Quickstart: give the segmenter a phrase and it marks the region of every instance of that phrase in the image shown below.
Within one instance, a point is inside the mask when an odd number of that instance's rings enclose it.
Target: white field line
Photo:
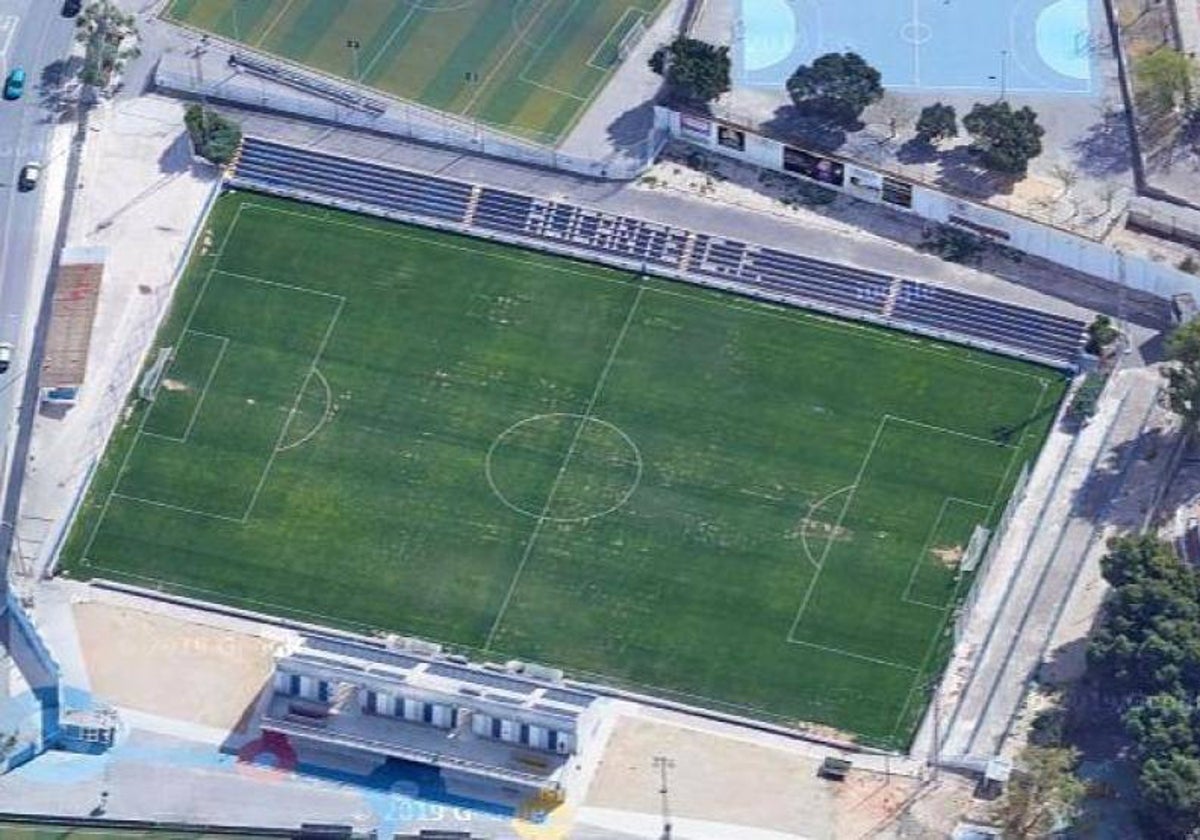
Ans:
[[[114,493],[113,496],[124,500],[172,510],[197,516],[240,524],[244,523],[244,518],[236,517],[196,509],[184,506],[138,496],[129,495],[121,493]]]
[[[344,295],[337,294],[311,288],[283,283],[254,276],[219,269],[214,273],[259,284],[271,286],[287,290],[326,297],[344,302],[346,299]]]
[[[212,380],[228,346],[229,342],[226,337],[197,331],[189,331],[181,336],[180,342],[163,372],[162,380],[169,378],[169,373],[179,357],[179,348],[188,335],[197,335],[218,340],[222,343],[216,359],[211,367],[199,398],[192,411],[182,436],[173,436],[147,431],[143,428],[140,436],[178,443],[186,443],[189,437]],[[150,404],[148,414],[153,414],[158,406],[157,399]]]
[[[825,566],[825,562],[844,519],[853,501],[855,495],[886,426],[889,416],[885,414],[881,419],[866,452],[837,519],[832,529],[816,569],[803,596],[792,625],[785,639],[788,643],[795,643],[794,637],[795,632],[808,605]]]
[[[635,6],[628,6],[617,21],[616,20],[604,37],[593,51],[585,63],[586,65],[603,72],[606,72],[612,68],[599,65],[594,62],[600,52],[608,42],[609,38],[622,26],[631,13],[641,14],[643,21],[647,15],[639,8]],[[617,44],[619,47],[619,38]]]
[[[417,11],[421,8],[419,4],[413,4],[408,12],[393,30],[385,41],[365,65],[359,69],[359,78],[354,80],[360,84],[368,77],[375,66],[388,51],[392,43],[399,34],[408,24]]]
[[[993,364],[970,356],[957,355],[958,345],[932,346],[917,338],[897,339],[874,327],[792,307],[762,301],[747,305],[737,303],[737,297],[727,301],[728,294],[706,294],[699,287],[690,287],[688,292],[659,287],[647,289],[652,294],[674,297],[783,321],[802,324],[833,333],[857,332],[879,344],[928,354],[944,358],[951,353],[954,361],[1021,378],[1032,379],[1047,386],[1051,380],[1032,372]],[[292,216],[365,231],[386,237],[419,242],[429,246],[477,255],[477,249],[427,237],[413,230],[391,230],[330,217],[328,210],[309,213],[247,201],[238,208]],[[557,257],[555,262],[533,260],[498,252],[489,253],[488,257],[518,264],[536,266],[544,270],[583,277],[602,282],[621,285],[636,285],[632,280],[617,276],[623,270],[598,265],[595,273],[568,263],[564,265],[556,261],[571,258]],[[521,251],[520,246],[505,246],[510,249]]]
[[[915,667],[875,657],[868,656],[837,648],[801,640],[789,640],[790,644],[806,647],[874,664],[910,672],[917,671]]]
[[[816,512],[822,510],[826,504],[836,496],[849,491],[853,489],[855,485],[848,485],[831,492],[810,505],[800,528],[800,541],[803,549],[811,564],[816,568],[820,569],[820,563],[812,553],[807,537],[808,526]]]
[[[546,1],[531,17],[526,25],[511,42],[508,47],[499,59],[492,67],[458,114],[467,115],[474,106],[482,92],[486,89],[502,66],[507,62],[519,45],[529,44],[525,37],[533,28],[539,18],[543,16],[551,4]]]
[[[85,560],[88,556],[100,529],[107,515],[112,500],[117,493],[123,476],[151,412],[149,407],[142,417],[114,479],[112,486],[81,555]],[[219,262],[217,257],[206,274],[200,290],[180,333],[181,337],[187,332]],[[223,253],[240,220],[244,205],[239,204],[218,250],[219,255]]]
[[[221,363],[229,345],[229,340],[225,337],[213,336],[220,339],[221,343],[219,352],[206,380],[200,396],[190,418],[183,436],[183,442],[187,441],[199,415],[211,384]]]
[[[609,355],[596,383],[590,398],[581,416],[573,437],[548,493],[540,515],[529,538],[501,605],[483,646],[484,651],[490,649],[542,528],[548,520],[555,496],[571,462],[580,437],[592,414],[619,351],[631,325],[644,291],[644,287],[639,287],[621,328],[611,347]]]
[[[326,379],[318,368],[312,372],[322,385],[325,392],[325,408],[319,421],[312,429],[299,439],[280,448],[280,452],[296,448],[312,439],[329,421],[333,413],[333,398],[331,389]]]
[[[260,47],[278,23],[290,9],[295,0],[285,0],[284,4],[276,15],[270,22],[254,43],[254,47]]]
[[[309,367],[308,372],[297,393],[287,417],[282,425],[274,446],[242,518],[243,523],[249,519],[276,457],[281,450],[280,446],[297,411],[301,400],[311,380],[317,371],[317,367],[341,315],[346,301],[343,296],[339,301],[333,317],[330,321]]]
[[[900,599],[904,602],[937,610],[946,610],[949,604],[935,604],[911,597],[911,591],[917,577],[928,556],[947,509],[952,502],[981,509],[986,517],[990,507],[983,503],[957,497],[948,496],[943,502],[941,507],[922,549],[914,561],[908,582]]]

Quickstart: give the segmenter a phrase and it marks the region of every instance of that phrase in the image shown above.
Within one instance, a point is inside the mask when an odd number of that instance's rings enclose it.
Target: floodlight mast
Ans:
[[[668,770],[674,768],[675,764],[669,757],[659,755],[654,757],[653,763],[660,771],[661,782],[659,791],[661,798],[663,828],[660,840],[670,840],[672,828],[670,818],[668,795]]]

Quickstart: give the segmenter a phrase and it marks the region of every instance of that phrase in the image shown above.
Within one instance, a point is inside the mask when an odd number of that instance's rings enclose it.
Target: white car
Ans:
[[[0,373],[6,372],[10,366],[13,347],[11,343],[7,342],[0,342]]]
[[[34,189],[38,182],[41,170],[41,164],[36,162],[31,162],[24,165],[20,172],[18,180],[18,186],[21,191],[30,191]]]

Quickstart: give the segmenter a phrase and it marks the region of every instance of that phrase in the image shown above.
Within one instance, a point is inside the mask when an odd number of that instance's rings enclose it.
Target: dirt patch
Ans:
[[[190,386],[180,381],[168,378],[164,378],[161,382],[161,387],[168,391],[186,391],[190,390]]]
[[[119,706],[205,726],[236,731],[246,710],[252,705],[272,672],[274,647],[270,641],[245,634],[213,628],[149,612],[86,601],[74,606],[74,615],[92,689],[101,700]]]
[[[851,786],[840,786],[817,777],[820,760],[797,751],[641,718],[623,717],[618,720],[584,805],[656,815],[661,806],[659,773],[652,761],[659,754],[675,762],[670,772],[671,811],[678,818],[718,822],[816,838],[857,837],[886,817],[888,808],[910,796],[916,785],[912,780],[869,773],[852,773],[856,780]]]
[[[930,550],[931,555],[942,565],[952,569],[957,568],[960,564],[964,555],[965,551],[964,547],[960,545],[945,546],[935,547]]]
[[[791,536],[819,537],[841,541],[849,541],[853,535],[851,531],[843,526],[817,519],[805,517],[796,525]]]

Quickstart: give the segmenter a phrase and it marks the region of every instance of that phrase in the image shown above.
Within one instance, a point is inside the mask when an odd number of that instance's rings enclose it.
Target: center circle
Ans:
[[[485,476],[492,491],[507,508],[531,518],[558,523],[580,523],[611,513],[623,506],[637,489],[643,469],[641,453],[631,438],[614,424],[593,416],[571,413],[549,413],[529,417],[514,423],[498,435],[488,450],[485,460]]]
[[[926,43],[932,36],[932,30],[929,25],[918,21],[911,21],[904,24],[900,29],[901,38],[910,44],[919,45]]]

